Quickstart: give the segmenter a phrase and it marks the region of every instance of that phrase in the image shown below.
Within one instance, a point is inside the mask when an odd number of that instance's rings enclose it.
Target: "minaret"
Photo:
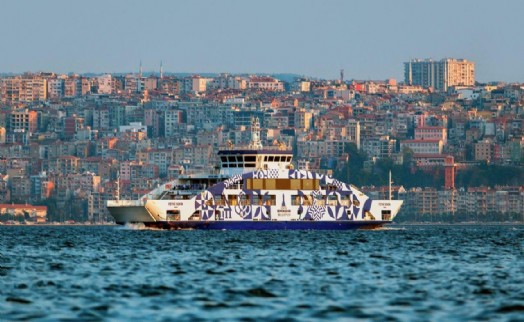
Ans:
[[[163,79],[163,63],[161,60],[160,65],[160,79]]]
[[[249,147],[250,149],[254,149],[258,150],[263,148],[260,138],[260,123],[258,117],[252,117],[251,122],[251,141]]]
[[[340,83],[342,84],[344,81],[344,69],[341,69],[340,72]]]
[[[139,72],[139,78],[142,78],[142,62],[140,59]]]

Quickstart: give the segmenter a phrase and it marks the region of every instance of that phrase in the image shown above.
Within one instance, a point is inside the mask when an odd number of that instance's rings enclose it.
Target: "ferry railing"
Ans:
[[[145,201],[141,199],[139,200],[108,200],[107,203],[108,206],[144,206],[146,201]]]

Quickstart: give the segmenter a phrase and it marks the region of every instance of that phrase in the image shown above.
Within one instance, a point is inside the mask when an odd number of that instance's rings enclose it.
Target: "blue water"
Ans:
[[[84,320],[191,321],[208,320],[271,321],[316,320],[343,321],[351,320],[396,321],[462,321],[467,320],[524,321],[524,226],[408,226],[401,228],[370,231],[264,231],[165,231],[130,229],[119,227],[70,227],[0,226],[0,320]]]

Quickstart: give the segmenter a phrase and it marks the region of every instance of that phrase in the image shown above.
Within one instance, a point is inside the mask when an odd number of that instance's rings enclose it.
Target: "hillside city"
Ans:
[[[360,187],[372,198],[388,198],[388,173],[393,172],[393,198],[405,200],[397,221],[432,222],[524,221],[524,84],[482,83],[475,82],[475,63],[467,60],[446,58],[441,60],[415,59],[404,63],[404,80],[346,80],[342,69],[338,80],[323,80],[294,75],[189,75],[164,73],[161,65],[157,72],[120,74],[82,75],[45,72],[0,76],[0,221],[73,222],[101,223],[112,221],[105,206],[108,199],[138,199],[152,189],[181,174],[216,169],[218,149],[229,145],[240,146],[249,143],[251,118],[259,118],[262,128],[262,141],[265,146],[285,145],[293,149],[295,167],[329,174]]]

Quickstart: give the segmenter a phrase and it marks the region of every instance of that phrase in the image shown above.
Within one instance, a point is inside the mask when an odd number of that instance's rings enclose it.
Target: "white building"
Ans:
[[[98,77],[98,93],[101,94],[112,94],[113,90],[113,82],[112,75],[108,74],[101,76]]]
[[[51,79],[47,79],[47,85],[48,97],[51,99],[56,98],[60,98],[64,96],[65,88],[65,82],[63,78],[55,78]]]
[[[400,142],[400,150],[402,151],[406,148],[408,148],[416,154],[442,154],[443,148],[443,144],[442,140],[405,140]]]

